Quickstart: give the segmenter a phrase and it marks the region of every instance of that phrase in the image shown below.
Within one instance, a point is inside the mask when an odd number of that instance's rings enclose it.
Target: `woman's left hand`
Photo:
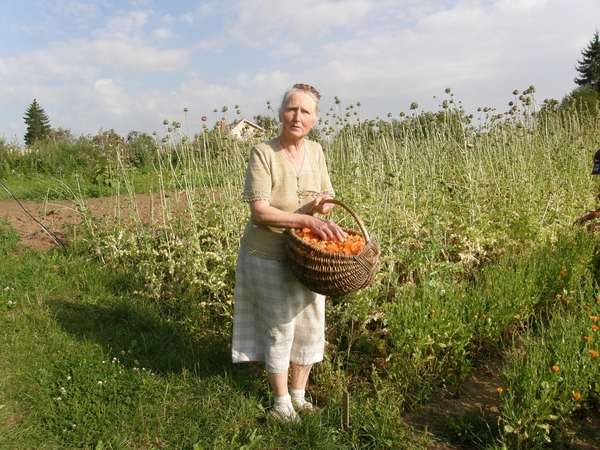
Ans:
[[[313,208],[312,206],[311,212],[315,212],[319,214],[328,214],[333,209],[334,205],[333,203],[322,203],[324,200],[333,198],[330,195],[322,194],[315,198]]]

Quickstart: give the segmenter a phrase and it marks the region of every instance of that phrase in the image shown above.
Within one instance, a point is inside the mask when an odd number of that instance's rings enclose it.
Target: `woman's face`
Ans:
[[[304,138],[309,132],[316,122],[316,105],[314,99],[308,94],[301,92],[293,92],[290,96],[281,114],[280,119],[282,123],[282,132],[286,137],[297,140]]]

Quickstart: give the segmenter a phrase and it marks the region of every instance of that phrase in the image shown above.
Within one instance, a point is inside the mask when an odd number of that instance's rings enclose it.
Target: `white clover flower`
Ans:
[[[6,292],[10,290],[10,287],[8,286],[4,288],[5,293]]]
[[[66,390],[63,386],[62,388],[61,386],[60,391],[62,395],[66,395]]]
[[[102,381],[98,381],[98,385],[102,386],[103,382]]]
[[[71,376],[67,376],[67,380],[70,381],[72,379]]]

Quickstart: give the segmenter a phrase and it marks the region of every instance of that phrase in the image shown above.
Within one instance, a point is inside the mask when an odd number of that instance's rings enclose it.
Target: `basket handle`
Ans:
[[[358,224],[366,242],[370,241],[369,235],[360,217],[356,214],[354,210],[344,203],[338,200],[334,199],[326,199],[321,202],[321,204],[328,203],[332,203],[340,206],[347,210],[352,216]],[[313,211],[311,210],[309,214]]]

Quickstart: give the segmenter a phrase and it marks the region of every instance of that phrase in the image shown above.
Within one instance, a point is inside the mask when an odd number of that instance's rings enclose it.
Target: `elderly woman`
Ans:
[[[251,148],[247,169],[243,198],[250,206],[251,217],[244,231],[237,261],[232,348],[232,362],[261,361],[265,363],[269,381],[274,393],[274,403],[271,414],[280,421],[294,421],[298,419],[294,404],[298,410],[312,409],[312,404],[305,399],[305,389],[312,365],[322,360],[324,348],[324,297],[309,290],[292,273],[286,261],[286,228],[309,228],[325,240],[344,240],[345,234],[341,227],[329,220],[325,220],[306,213],[311,211],[326,215],[334,206],[330,203],[322,203],[324,199],[332,198],[334,194],[321,146],[305,138],[318,119],[320,94],[310,85],[296,84],[284,94],[279,113],[281,132],[278,137]],[[288,372],[291,364],[291,378]]]

